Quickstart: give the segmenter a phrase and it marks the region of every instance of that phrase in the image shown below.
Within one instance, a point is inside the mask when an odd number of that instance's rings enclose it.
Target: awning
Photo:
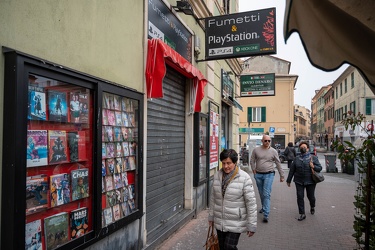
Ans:
[[[196,95],[194,107],[195,112],[201,112],[201,102],[204,97],[204,89],[207,83],[207,82],[202,73],[189,62],[174,50],[160,40],[158,39],[148,40],[148,50],[145,76],[146,76],[147,98],[163,98],[163,79],[166,73],[166,63],[188,78],[193,79],[193,87],[194,85]]]
[[[231,104],[232,102],[234,106],[242,111],[243,111],[243,108],[238,101],[234,98],[230,96],[228,96],[228,97],[231,102]]]
[[[343,0],[286,0],[286,7],[284,25],[284,36],[286,41],[293,32],[298,32],[308,57],[312,65],[323,70],[330,71],[337,69],[344,63],[348,63],[354,66],[359,70],[370,85],[373,91],[375,90],[375,0],[357,0],[353,1]]]

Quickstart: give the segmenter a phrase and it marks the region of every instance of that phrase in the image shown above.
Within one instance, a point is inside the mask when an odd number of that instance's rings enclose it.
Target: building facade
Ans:
[[[22,0],[2,2],[0,10],[1,31],[0,42],[2,49],[0,79],[0,118],[1,137],[0,150],[2,164],[1,181],[1,249],[21,249],[25,243],[19,238],[31,239],[25,229],[36,228],[35,234],[41,235],[41,245],[58,248],[63,242],[67,248],[107,249],[152,249],[197,213],[208,206],[208,192],[213,174],[219,170],[219,152],[224,148],[240,148],[239,136],[241,107],[237,99],[240,88],[238,77],[243,69],[237,59],[203,61],[205,31],[203,18],[238,12],[238,1],[190,1],[194,16],[179,10],[175,1],[160,0],[144,1],[129,1],[56,3],[47,1],[31,2]],[[53,134],[49,131],[83,134],[80,146],[85,157],[74,162],[71,157],[60,164],[53,164],[53,155],[40,165],[28,166],[27,159],[14,154],[27,155],[31,145],[27,145],[31,133],[36,132]],[[63,175],[65,188],[72,175],[81,169],[87,169],[87,194],[78,200],[67,195],[65,201],[58,205],[50,201],[55,190],[52,184],[56,181],[50,176]],[[87,208],[88,227],[83,237],[68,236],[70,224],[67,219],[75,210],[83,207]],[[49,199],[42,199],[43,206],[38,210],[28,205],[39,196],[27,189],[37,175],[48,175],[39,178],[45,185],[43,194]],[[285,92],[292,99],[296,77],[281,73],[279,85],[287,85]],[[277,133],[292,141],[291,118],[287,117],[278,127]],[[84,120],[78,121],[83,112],[75,97],[88,100],[89,111]],[[63,105],[58,101],[49,103],[53,91],[60,91],[57,100],[64,96]],[[47,105],[32,105],[37,91]],[[64,230],[57,232],[52,219],[63,221]],[[55,150],[49,137],[42,137],[49,142],[41,145],[51,151]],[[49,113],[41,119],[37,118],[43,108]],[[62,109],[66,109],[67,118],[61,119]],[[286,110],[292,106],[289,102],[284,105]],[[265,128],[275,124],[271,119]],[[55,236],[60,244],[50,241]],[[19,197],[26,197],[27,202]]]
[[[290,62],[271,56],[260,56],[258,57],[252,57],[243,62],[243,67],[242,76],[247,76],[271,73],[275,73],[275,92],[273,96],[264,96],[240,97],[240,104],[245,110],[239,114],[240,137],[241,145],[244,145],[250,135],[261,135],[268,132],[272,138],[272,146],[279,146],[284,149],[288,142],[295,142],[294,123],[294,89],[298,76],[289,74],[290,68]]]
[[[311,114],[310,110],[303,106],[297,105],[299,104],[294,104],[294,118],[295,138],[295,143],[301,140],[307,140],[311,138]]]

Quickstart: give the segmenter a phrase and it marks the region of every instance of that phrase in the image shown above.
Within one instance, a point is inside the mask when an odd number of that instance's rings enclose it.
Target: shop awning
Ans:
[[[238,101],[234,98],[230,96],[228,96],[228,98],[233,105],[234,106],[242,111],[243,111],[243,108]]]
[[[284,36],[286,41],[290,37],[293,32],[298,32],[308,57],[312,65],[323,70],[330,71],[337,69],[344,63],[348,63],[354,66],[359,70],[370,85],[374,92],[375,88],[375,0],[358,0],[354,1],[342,0],[286,0],[286,7],[284,25]]]
[[[147,98],[163,98],[163,79],[166,73],[166,64],[172,67],[183,75],[188,78],[193,79],[193,86],[196,94],[194,106],[194,112],[201,112],[201,102],[204,97],[204,89],[207,83],[207,81],[201,72],[174,50],[160,40],[158,39],[148,40],[148,50],[145,77],[146,75]]]

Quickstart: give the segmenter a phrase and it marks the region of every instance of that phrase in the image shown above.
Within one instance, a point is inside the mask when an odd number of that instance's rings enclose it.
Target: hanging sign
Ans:
[[[209,17],[205,19],[206,34],[205,39],[205,60],[215,60],[229,58],[245,57],[255,55],[276,54],[276,8],[265,9],[220,16]]]

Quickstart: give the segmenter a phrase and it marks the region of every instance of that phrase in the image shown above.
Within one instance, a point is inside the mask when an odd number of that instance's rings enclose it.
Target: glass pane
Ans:
[[[33,247],[37,249],[52,249],[69,241],[78,238],[93,229],[92,205],[93,201],[92,184],[93,171],[92,152],[93,132],[91,127],[93,116],[93,94],[91,90],[69,83],[37,75],[30,75],[28,85],[28,108],[27,139],[26,198],[26,249]]]
[[[103,93],[102,126],[102,218],[102,227],[106,226],[137,211],[137,193],[137,168],[138,136],[138,101],[132,99],[109,93]]]

